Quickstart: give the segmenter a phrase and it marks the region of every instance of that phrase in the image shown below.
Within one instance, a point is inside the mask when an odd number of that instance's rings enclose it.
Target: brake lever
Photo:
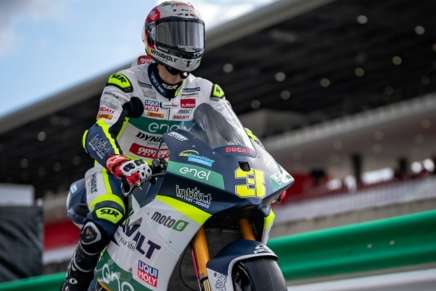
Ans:
[[[142,186],[148,182],[152,183],[153,184],[157,182],[157,178],[161,176],[165,175],[165,173],[167,168],[167,164],[168,164],[166,160],[162,158],[158,159],[154,159],[152,162],[151,167],[152,173],[149,179],[145,181],[139,185],[136,185],[130,186],[123,178],[121,188],[122,192],[125,197],[129,196],[135,189],[142,189]]]

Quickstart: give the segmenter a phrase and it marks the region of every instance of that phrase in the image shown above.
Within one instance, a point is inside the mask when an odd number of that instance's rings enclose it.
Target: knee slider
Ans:
[[[80,234],[80,244],[84,251],[90,255],[98,254],[103,250],[108,243],[111,238],[103,231],[92,221],[87,221],[83,227]]]

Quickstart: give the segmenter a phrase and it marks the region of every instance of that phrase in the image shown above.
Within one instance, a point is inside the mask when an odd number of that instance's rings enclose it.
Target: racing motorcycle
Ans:
[[[277,256],[266,245],[275,216],[271,206],[293,182],[293,178],[277,163],[254,136],[250,139],[231,108],[227,102],[216,102],[209,104],[201,104],[194,113],[194,119],[179,128],[164,135],[163,141],[170,158],[166,161],[156,159],[153,163],[153,179],[132,191],[128,197],[129,211],[126,219],[118,228],[112,240],[101,256],[94,273],[94,281],[89,290],[113,290],[118,291],[165,290],[238,291],[271,290],[278,291],[287,290],[285,281],[277,263]],[[87,212],[84,196],[78,203],[70,203],[68,213],[76,224],[81,224]],[[84,193],[82,181],[73,185],[70,195],[77,200],[79,193]]]

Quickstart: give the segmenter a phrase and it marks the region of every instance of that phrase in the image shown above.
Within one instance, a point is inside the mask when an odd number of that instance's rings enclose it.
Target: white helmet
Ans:
[[[187,2],[175,1],[165,1],[152,9],[146,18],[142,35],[145,46],[146,53],[155,60],[181,72],[191,72],[199,67],[204,50],[205,30],[204,23],[200,16],[193,6]]]

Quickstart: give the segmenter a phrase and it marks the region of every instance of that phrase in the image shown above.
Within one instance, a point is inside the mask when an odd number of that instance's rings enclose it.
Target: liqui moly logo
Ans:
[[[151,286],[156,287],[158,283],[158,278],[159,270],[151,266],[140,260],[138,262],[138,267],[137,274],[139,278],[140,279],[146,283]]]

